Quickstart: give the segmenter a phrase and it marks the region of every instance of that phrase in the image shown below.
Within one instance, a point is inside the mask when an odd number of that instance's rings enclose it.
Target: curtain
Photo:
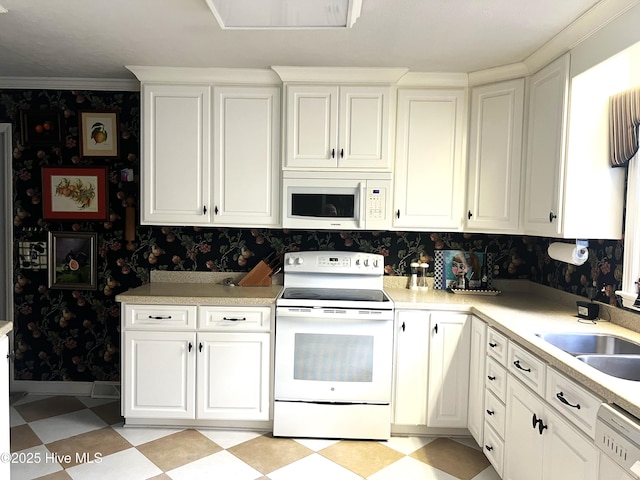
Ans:
[[[610,97],[609,106],[609,118],[610,162],[613,167],[624,166],[635,155],[639,148],[638,135],[638,127],[640,124],[640,88],[634,88],[617,94]]]

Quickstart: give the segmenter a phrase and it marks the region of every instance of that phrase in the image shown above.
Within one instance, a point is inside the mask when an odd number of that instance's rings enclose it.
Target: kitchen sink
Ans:
[[[596,369],[604,373],[618,378],[635,381],[640,381],[640,355],[627,355],[623,354],[615,355],[601,355],[594,354],[590,355],[579,355],[575,357]]]
[[[578,333],[546,333],[535,335],[560,349],[575,356],[586,355],[640,355],[640,344],[625,339],[614,335],[602,334]]]

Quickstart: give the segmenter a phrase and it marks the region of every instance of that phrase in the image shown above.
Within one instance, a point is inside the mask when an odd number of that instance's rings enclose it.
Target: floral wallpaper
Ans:
[[[138,206],[139,182],[123,180],[122,170],[132,169],[134,181],[139,177],[140,137],[139,93],[135,92],[101,92],[46,90],[0,90],[0,121],[13,124],[14,287],[15,380],[79,381],[118,381],[120,377],[120,307],[115,295],[148,282],[151,269],[205,271],[249,271],[258,261],[274,252],[279,255],[295,250],[338,250],[376,252],[385,256],[385,270],[387,275],[408,275],[408,264],[417,259],[431,263],[437,249],[453,249],[494,252],[496,278],[525,278],[586,297],[588,287],[596,281],[599,300],[616,303],[613,292],[621,283],[623,242],[591,240],[589,260],[584,266],[576,267],[551,260],[545,252],[551,239],[521,236],[426,232],[347,232],[181,227],[153,227],[136,225],[134,242],[125,240],[125,211],[128,206]],[[106,166],[109,172],[108,219],[104,221],[64,221],[48,222],[43,220],[42,166]],[[26,267],[19,259],[20,247],[28,243],[46,247],[49,232],[95,232],[98,238],[97,273],[98,288],[93,291],[49,288],[47,264],[35,261]],[[82,157],[79,148],[79,112],[85,110],[106,110],[119,112],[119,154],[117,158]],[[21,111],[57,112],[60,117],[60,141],[38,145],[37,140],[23,145]]]

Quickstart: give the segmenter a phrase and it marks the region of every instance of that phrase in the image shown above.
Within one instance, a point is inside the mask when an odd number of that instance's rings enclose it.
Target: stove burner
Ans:
[[[288,288],[283,291],[282,299],[311,300],[342,301],[352,301],[385,302],[389,301],[384,292],[379,290],[357,289],[341,289],[319,288]]]

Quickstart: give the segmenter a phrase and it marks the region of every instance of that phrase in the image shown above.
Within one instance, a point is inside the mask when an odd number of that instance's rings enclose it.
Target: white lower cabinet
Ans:
[[[482,446],[483,440],[484,416],[485,364],[487,327],[485,322],[474,316],[471,318],[470,341],[469,384],[467,423],[467,428],[478,445]]]
[[[127,419],[224,420],[270,420],[270,322],[271,308],[199,307],[196,328],[195,307],[141,305],[126,305],[123,338],[124,357],[123,374],[123,416]],[[184,322],[192,327],[179,329],[173,324],[177,315],[185,311],[190,312]],[[143,323],[132,321],[143,317],[147,320]],[[137,327],[126,327],[133,324]]]
[[[424,425],[432,427],[467,428],[467,408],[469,372],[470,324],[470,316],[466,314],[415,310],[396,310],[396,326],[397,338],[394,407],[394,425]]]
[[[552,479],[575,480],[597,480],[599,452],[593,443],[558,415],[539,397],[513,377],[507,379],[507,404],[505,439],[504,480],[543,480]]]

